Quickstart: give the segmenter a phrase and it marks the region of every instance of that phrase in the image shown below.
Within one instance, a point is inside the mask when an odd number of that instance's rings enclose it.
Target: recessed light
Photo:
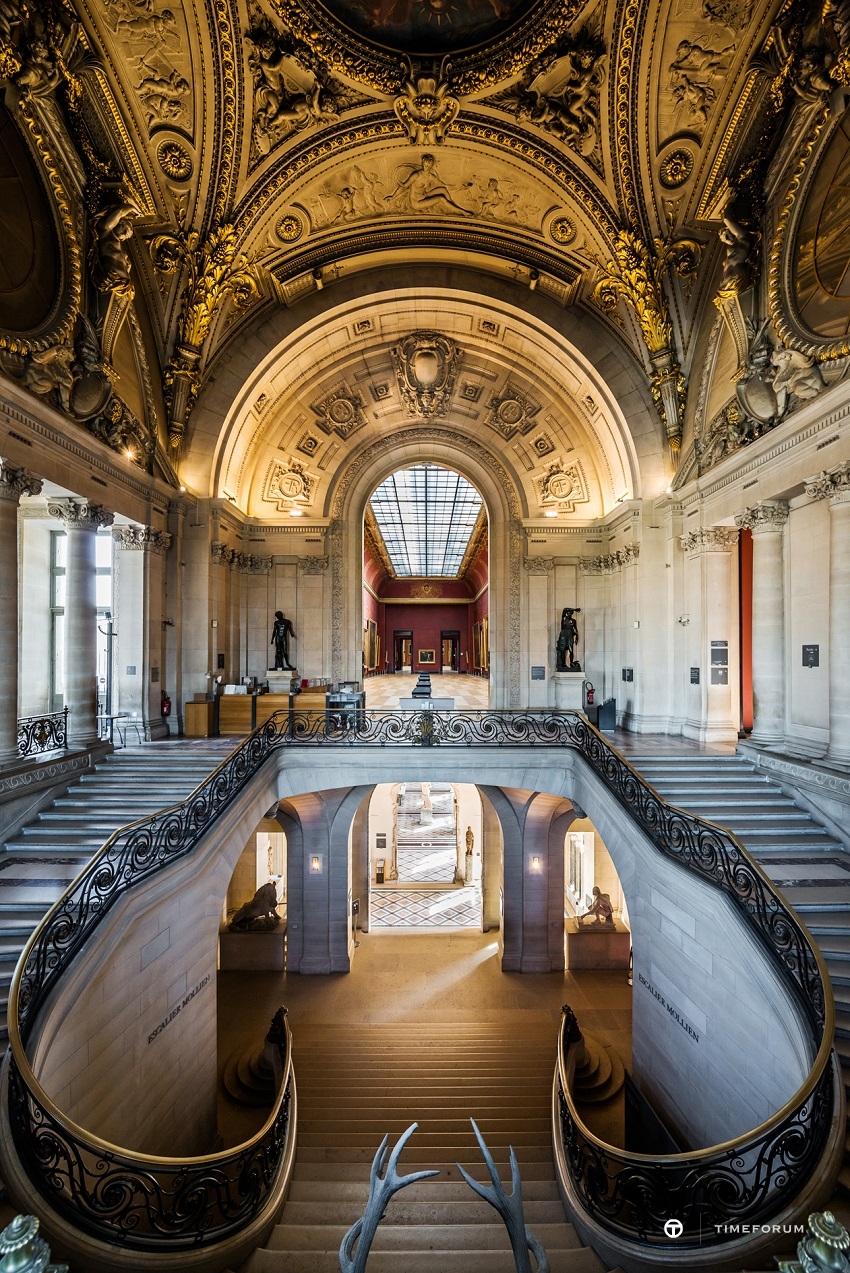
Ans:
[[[289,515],[292,517],[300,517],[304,515],[301,509],[293,508],[289,510]]]
[[[558,517],[558,509],[546,509],[545,512],[545,516],[550,517]]]

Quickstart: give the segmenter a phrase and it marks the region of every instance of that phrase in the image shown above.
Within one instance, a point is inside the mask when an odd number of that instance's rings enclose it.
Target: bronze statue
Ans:
[[[556,645],[556,671],[582,671],[581,664],[575,658],[575,648],[579,639],[577,624],[574,615],[581,612],[580,608],[565,607],[562,612],[561,626]]]
[[[297,639],[291,621],[283,615],[282,611],[276,611],[272,634],[271,642],[275,647],[275,665],[274,670],[295,670],[289,661],[289,636]]]
[[[613,907],[608,893],[602,893],[598,885],[592,888],[593,901],[585,914],[577,917],[579,926],[583,925],[584,920],[594,916],[596,925],[603,925],[610,928],[614,928]]]
[[[276,927],[281,920],[276,910],[277,902],[276,888],[274,882],[270,881],[258,889],[251,900],[243,905],[234,915],[229,925],[229,930],[235,932],[258,931],[267,931]]]

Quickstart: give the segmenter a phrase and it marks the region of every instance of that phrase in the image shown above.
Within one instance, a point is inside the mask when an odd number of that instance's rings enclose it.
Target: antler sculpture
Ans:
[[[419,1125],[414,1122],[403,1134],[390,1155],[385,1174],[381,1175],[386,1162],[389,1134],[385,1135],[373,1161],[370,1173],[370,1190],[365,1213],[346,1233],[341,1243],[339,1255],[341,1273],[364,1273],[366,1263],[377,1228],[385,1213],[386,1207],[392,1195],[401,1189],[419,1180],[441,1174],[436,1169],[412,1173],[406,1176],[399,1176],[396,1171],[398,1160],[407,1142]],[[356,1241],[358,1250],[351,1254]]]
[[[507,1228],[513,1252],[517,1273],[533,1273],[528,1252],[532,1253],[537,1263],[537,1273],[549,1273],[549,1263],[545,1250],[539,1240],[525,1225],[521,1192],[521,1179],[514,1149],[510,1146],[510,1160],[512,1184],[512,1194],[506,1194],[493,1159],[474,1119],[470,1119],[493,1185],[491,1189],[479,1183],[458,1163],[458,1169],[469,1186],[499,1212]]]

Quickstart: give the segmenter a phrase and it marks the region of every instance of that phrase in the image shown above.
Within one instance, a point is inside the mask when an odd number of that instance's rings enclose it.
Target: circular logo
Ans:
[[[674,1239],[681,1237],[684,1229],[684,1225],[680,1220],[674,1219],[668,1219],[664,1225],[664,1232],[667,1237]]]
[[[563,500],[568,498],[572,495],[575,488],[575,483],[573,478],[567,474],[560,473],[553,476],[549,482],[549,492],[556,500]]]
[[[505,399],[499,405],[497,409],[497,414],[499,419],[503,424],[512,426],[517,424],[522,420],[524,412],[521,403],[515,399]]]
[[[349,399],[341,398],[334,401],[328,408],[328,415],[335,423],[340,425],[349,424],[355,419],[355,409],[353,404]]]
[[[290,499],[296,498],[304,492],[304,483],[302,478],[296,473],[288,472],[280,475],[278,482],[278,488],[283,496]]]

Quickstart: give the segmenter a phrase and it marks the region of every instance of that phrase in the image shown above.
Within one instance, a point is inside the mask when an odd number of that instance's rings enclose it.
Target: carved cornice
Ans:
[[[164,555],[170,546],[173,536],[169,533],[152,528],[131,525],[112,528],[112,537],[116,544],[121,548],[129,550],[137,550],[154,552],[159,555]]]
[[[632,543],[624,546],[610,554],[602,555],[591,558],[584,558],[579,562],[580,570],[583,575],[598,575],[615,573],[630,565],[636,563],[640,555],[640,545]]]
[[[298,562],[298,567],[299,573],[305,576],[319,576],[324,574],[328,570],[329,562],[329,558],[325,556],[310,556],[300,558]]]
[[[850,502],[850,462],[844,461],[833,469],[823,471],[819,474],[807,479],[805,483],[806,495],[810,498],[816,500],[829,499],[832,504]]]
[[[750,529],[753,534],[781,532],[789,517],[789,505],[783,501],[772,503],[760,503],[735,516],[736,526],[741,529]]]
[[[266,575],[270,574],[273,568],[274,562],[272,556],[261,556],[243,553],[228,547],[222,541],[212,541],[210,546],[212,563],[217,565],[226,564],[231,569],[243,574]]]
[[[49,515],[60,519],[68,530],[82,530],[96,533],[99,529],[111,526],[114,519],[114,514],[105,510],[101,505],[70,498],[56,498],[49,500],[47,510]]]
[[[40,494],[43,486],[43,480],[31,474],[23,467],[12,465],[4,459],[0,458],[0,499],[17,503],[23,495],[32,496]]]
[[[550,557],[534,557],[530,558],[524,558],[523,563],[525,571],[529,574],[536,575],[548,575],[554,568],[554,558]]]
[[[728,527],[703,527],[680,536],[680,541],[683,551],[690,557],[695,557],[710,552],[729,552],[736,546],[739,536],[739,530]]]

